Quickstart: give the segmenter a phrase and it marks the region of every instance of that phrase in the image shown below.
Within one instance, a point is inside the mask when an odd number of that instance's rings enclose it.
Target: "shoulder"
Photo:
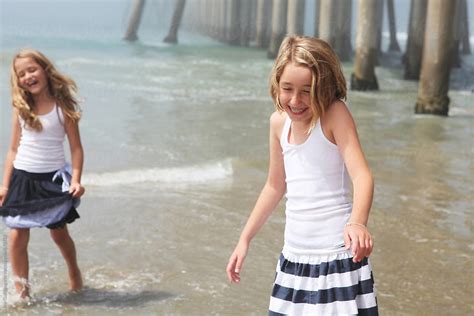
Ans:
[[[348,115],[350,116],[351,115],[349,110],[346,104],[342,100],[338,100],[334,102],[327,108],[326,115],[330,117],[335,116],[343,115],[344,116]]]
[[[13,106],[12,113],[12,119],[14,124],[18,123],[19,125],[22,120],[23,120],[20,114],[20,112],[18,108],[14,107]]]
[[[279,138],[283,129],[287,116],[288,115],[284,112],[274,111],[270,117],[270,130]]]
[[[19,110],[15,107],[13,107],[12,112],[12,123],[14,128],[19,127],[21,127],[21,123],[20,123],[22,119],[20,115],[20,114]]]
[[[275,111],[271,114],[270,119],[270,126],[273,127],[283,126],[287,117],[287,114],[284,112]]]
[[[21,118],[20,117],[20,112],[18,108],[14,107],[12,109],[12,113],[13,117]]]
[[[336,129],[339,127],[347,128],[354,124],[352,116],[346,104],[342,100],[337,100],[330,105],[327,110],[323,118],[325,124],[332,130]]]
[[[57,113],[60,120],[63,125],[73,125],[77,123],[71,118],[70,112],[64,107],[64,106],[57,103],[56,102],[55,108]]]

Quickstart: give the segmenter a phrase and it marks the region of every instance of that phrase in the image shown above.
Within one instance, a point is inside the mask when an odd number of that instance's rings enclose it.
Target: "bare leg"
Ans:
[[[81,274],[77,262],[76,251],[74,242],[70,236],[66,225],[62,228],[58,229],[51,229],[50,232],[52,238],[61,251],[61,253],[67,264],[70,284],[70,290],[75,291],[82,289],[83,286]]]
[[[15,287],[21,298],[25,298],[29,297],[28,275],[29,275],[28,245],[30,234],[30,230],[27,228],[13,228],[10,232],[10,236],[9,249],[11,256],[11,262],[13,274],[15,277]]]

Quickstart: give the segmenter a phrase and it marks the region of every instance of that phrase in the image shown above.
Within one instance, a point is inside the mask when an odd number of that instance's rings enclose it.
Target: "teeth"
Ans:
[[[290,107],[291,111],[295,113],[300,113],[304,111],[306,109],[304,108],[298,108]]]
[[[38,81],[36,79],[32,79],[28,81],[27,84],[29,86],[31,86],[37,83]]]

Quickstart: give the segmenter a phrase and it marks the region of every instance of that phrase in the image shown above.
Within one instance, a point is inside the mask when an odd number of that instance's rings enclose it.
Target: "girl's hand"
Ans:
[[[8,190],[9,189],[5,187],[1,187],[0,190],[0,206],[4,205],[3,204],[3,202],[7,194]]]
[[[244,261],[248,251],[248,243],[242,242],[240,240],[230,258],[226,269],[228,278],[231,283],[240,283],[240,272]]]
[[[69,193],[71,193],[74,198],[78,198],[82,196],[84,194],[85,190],[85,189],[81,184],[76,182],[71,184],[69,189]]]
[[[367,257],[371,254],[373,247],[373,243],[372,238],[367,228],[362,224],[352,223],[348,223],[344,230],[344,240],[346,249],[351,249],[353,257],[353,262],[360,262],[363,258]]]

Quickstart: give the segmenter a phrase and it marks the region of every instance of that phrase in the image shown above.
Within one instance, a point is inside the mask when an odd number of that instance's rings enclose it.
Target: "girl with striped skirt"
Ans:
[[[270,119],[270,161],[267,181],[245,226],[235,249],[230,257],[227,269],[228,278],[232,282],[240,282],[240,274],[250,243],[286,192],[286,219],[283,249],[277,264],[274,284],[270,300],[269,315],[378,315],[378,311],[371,265],[368,257],[372,253],[373,242],[367,227],[368,218],[373,196],[373,179],[360,145],[354,121],[345,103],[346,95],[346,82],[337,56],[327,43],[315,38],[291,36],[283,40],[271,74],[270,90],[276,109]]]
[[[80,217],[75,208],[79,205],[79,199],[85,191],[80,183],[83,163],[83,150],[80,139],[78,124],[80,113],[75,95],[77,88],[74,81],[58,72],[50,60],[37,50],[23,50],[14,56],[11,71],[12,98],[13,106],[11,142],[4,166],[3,184],[0,190],[0,215],[10,230],[10,241],[9,248],[16,289],[21,299],[30,298],[28,248],[31,227],[46,227],[50,229],[51,236],[59,248],[67,264],[71,291],[82,289],[82,277],[77,263],[75,246],[66,226]],[[63,145],[66,135],[71,149],[72,166],[66,163]]]

